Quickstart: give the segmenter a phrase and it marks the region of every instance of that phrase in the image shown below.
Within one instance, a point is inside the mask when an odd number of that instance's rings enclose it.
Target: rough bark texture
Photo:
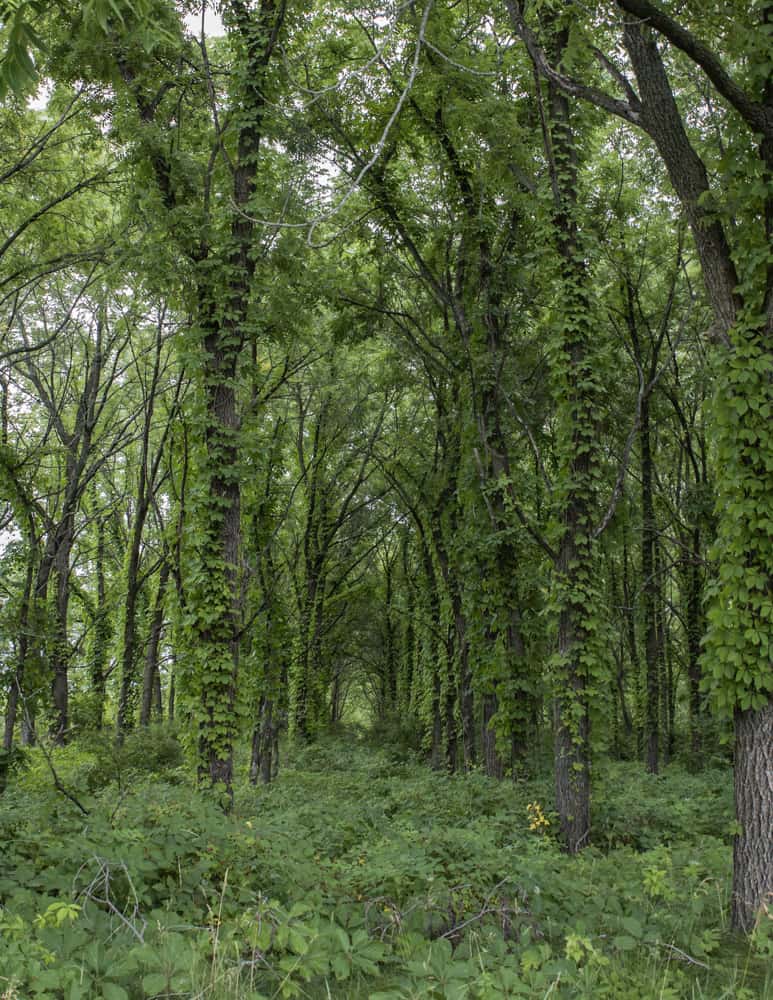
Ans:
[[[735,713],[735,798],[736,816],[740,829],[734,840],[734,862],[731,919],[733,928],[746,932],[751,931],[760,915],[763,906],[773,904],[773,701],[762,709]]]

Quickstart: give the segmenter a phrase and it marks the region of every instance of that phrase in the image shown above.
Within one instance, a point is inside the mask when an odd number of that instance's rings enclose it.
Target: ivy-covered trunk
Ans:
[[[140,711],[140,726],[149,726],[152,711],[155,710],[157,717],[161,717],[161,691],[159,665],[159,651],[164,622],[164,606],[167,586],[170,574],[169,562],[165,560],[162,564],[155,601],[151,618],[150,633],[146,650]]]
[[[560,604],[555,679],[554,718],[554,744],[556,803],[562,840],[569,853],[576,853],[587,844],[590,832],[590,781],[589,718],[587,682],[587,633],[583,623],[590,610],[583,599],[588,592],[590,565],[590,527],[586,502],[581,492],[573,491],[568,495],[564,512],[563,535],[555,567]],[[590,474],[589,443],[577,429],[575,445],[583,450],[571,461],[570,476],[578,483]]]
[[[773,798],[770,765],[773,670],[770,653],[773,635],[773,449],[770,415],[773,410],[773,271],[768,252],[773,238],[773,79],[768,71],[760,100],[739,89],[729,77],[708,76],[751,130],[762,139],[748,165],[749,180],[745,187],[734,188],[734,220],[743,207],[744,252],[734,257],[722,215],[709,200],[713,197],[706,166],[690,142],[654,35],[634,0],[617,0],[632,16],[625,26],[625,42],[639,85],[639,123],[653,138],[686,213],[698,253],[706,290],[716,321],[709,335],[720,344],[713,415],[718,464],[722,472],[718,500],[717,577],[711,584],[704,661],[707,684],[721,713],[733,715],[736,725],[736,807],[739,826],[734,855],[734,891],[731,915],[734,928],[750,931],[773,888],[770,835]],[[761,31],[768,30],[773,20],[773,2],[760,6]],[[676,37],[671,21],[657,25],[671,41],[691,40],[688,31]],[[687,47],[686,53],[706,70],[706,62]],[[761,181],[752,180],[758,170]]]
[[[217,327],[206,332],[204,339],[205,360],[203,380],[206,405],[206,455],[202,474],[204,495],[196,512],[199,570],[203,574],[202,587],[193,606],[195,616],[193,635],[197,660],[196,694],[199,700],[199,776],[215,786],[221,783],[230,794],[233,774],[233,743],[236,732],[236,687],[239,657],[242,588],[241,581],[241,551],[240,426],[235,383],[243,336],[237,329]],[[247,307],[242,301],[241,316]]]
[[[773,893],[773,645],[773,532],[761,526],[773,524],[773,433],[768,415],[773,411],[773,355],[767,346],[773,336],[773,316],[767,328],[733,329],[734,349],[723,365],[714,407],[715,426],[718,432],[718,462],[724,473],[719,482],[718,535],[713,554],[718,558],[717,577],[709,583],[708,626],[703,663],[716,708],[724,715],[733,714],[735,725],[735,800],[738,829],[735,839],[731,917],[733,928],[749,932],[756,924]]]
[[[54,560],[53,572],[54,590],[54,606],[52,639],[50,647],[50,660],[52,676],[52,696],[53,716],[51,728],[51,734],[55,744],[64,744],[67,740],[69,724],[69,680],[70,646],[68,632],[68,627],[70,588],[70,562],[74,533],[74,512],[65,520]]]
[[[552,82],[549,87],[549,123],[545,130],[545,147],[550,159],[553,188],[553,225],[559,260],[560,317],[554,350],[554,377],[561,432],[558,444],[563,483],[560,516],[562,532],[555,559],[554,588],[558,613],[557,657],[554,672],[554,741],[556,801],[561,836],[568,853],[576,853],[589,843],[590,827],[589,679],[592,675],[594,654],[589,623],[596,615],[593,592],[593,541],[592,504],[595,494],[595,455],[597,447],[595,400],[597,374],[591,368],[590,349],[594,334],[590,327],[589,274],[579,241],[578,208],[579,165],[568,100]],[[568,43],[568,29],[556,30],[552,40],[559,57]]]
[[[131,47],[117,53],[117,67],[136,104],[144,146],[178,251],[186,257],[194,276],[193,334],[199,363],[193,375],[203,436],[189,530],[192,541],[182,606],[188,644],[182,677],[188,706],[197,725],[197,769],[200,781],[223,787],[230,800],[233,769],[233,743],[236,730],[236,692],[242,611],[241,452],[240,386],[242,350],[253,332],[251,293],[257,262],[255,222],[248,208],[257,188],[270,67],[286,12],[285,0],[263,0],[253,7],[242,0],[226,0],[220,9],[236,53],[230,98],[236,139],[231,153],[226,153],[217,112],[213,111],[212,149],[223,151],[231,183],[226,195],[232,205],[229,231],[217,235],[211,222],[213,158],[200,199],[189,184],[178,182],[179,104],[162,100],[176,84],[166,79],[158,91],[157,68]],[[179,226],[182,214],[201,221],[200,227]],[[207,59],[201,75],[210,76]]]
[[[450,774],[456,772],[458,760],[458,731],[456,710],[460,688],[457,677],[456,662],[456,637],[454,624],[450,622],[446,625],[445,646],[444,707],[446,742],[445,750],[446,754],[446,768]]]

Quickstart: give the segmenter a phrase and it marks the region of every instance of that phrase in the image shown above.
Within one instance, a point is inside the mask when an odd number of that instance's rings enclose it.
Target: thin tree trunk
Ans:
[[[483,694],[482,703],[481,747],[485,771],[487,776],[501,780],[503,773],[503,761],[497,749],[496,734],[491,724],[498,711],[498,699],[494,692]]]
[[[443,751],[441,704],[441,678],[437,660],[433,658],[432,669],[432,732],[431,755],[431,766],[433,770],[440,770],[442,766],[442,749]]]
[[[13,748],[14,734],[18,711],[18,706],[23,688],[29,645],[30,616],[32,604],[32,594],[35,574],[34,557],[31,548],[26,569],[24,588],[20,605],[18,629],[19,635],[16,647],[17,658],[16,668],[8,690],[4,725],[3,748],[7,760]],[[0,778],[0,785],[5,788],[5,772]]]
[[[70,559],[74,530],[74,517],[70,516],[54,560],[55,602],[55,614],[53,640],[51,646],[53,721],[51,729],[52,738],[55,744],[62,745],[67,741],[69,725],[69,671],[70,649],[68,630],[70,587]]]
[[[105,573],[105,526],[104,519],[100,517],[97,523],[96,577],[97,595],[94,624],[94,636],[90,668],[91,693],[93,701],[93,723],[98,732],[103,727],[106,690],[106,677],[110,632]]]
[[[261,780],[263,784],[269,784],[274,776],[274,770],[272,757],[275,749],[279,750],[275,734],[274,715],[274,704],[272,699],[266,697],[261,716],[261,727],[260,738],[261,742],[260,771]]]
[[[176,690],[174,665],[170,673],[168,691],[168,698],[167,717],[170,723],[173,723],[175,718],[175,712]]]
[[[623,575],[622,582],[624,609],[625,634],[633,678],[634,696],[634,710],[635,746],[637,757],[641,754],[643,747],[643,738],[644,728],[642,724],[644,713],[644,701],[642,689],[642,672],[636,633],[636,608],[634,598],[634,587],[635,581],[630,580],[630,565],[627,535],[624,535],[623,546]]]
[[[153,692],[152,714],[159,723],[163,720],[163,695],[160,672],[158,665],[154,673]]]
[[[470,662],[466,617],[461,609],[461,596],[455,592],[453,600],[453,611],[459,662],[460,703],[464,765],[466,772],[476,766],[475,714],[475,703],[472,673]]]
[[[656,537],[653,495],[653,467],[650,438],[649,399],[642,400],[639,435],[641,454],[641,484],[642,530],[641,560],[643,584],[642,588],[645,634],[646,692],[645,723],[646,765],[650,773],[657,774],[659,770],[659,734],[660,662],[658,654],[656,601],[658,584],[655,566],[655,553]]]
[[[149,724],[157,683],[160,689],[159,660],[159,650],[164,621],[164,605],[167,585],[170,574],[169,562],[165,560],[161,567],[157,592],[151,621],[151,625],[145,660],[140,718],[140,725],[146,728]]]
[[[703,696],[701,690],[702,672],[700,662],[703,628],[701,562],[702,558],[701,545],[701,532],[699,526],[694,526],[690,535],[690,546],[687,558],[686,579],[687,593],[685,603],[685,614],[688,652],[689,709],[690,721],[690,739],[691,753],[694,766],[698,766],[701,760],[703,729]]]
[[[450,774],[456,772],[458,760],[458,730],[456,718],[457,697],[459,688],[457,682],[455,663],[455,628],[449,624],[446,635],[445,650],[446,654],[445,701],[446,760],[446,768]]]

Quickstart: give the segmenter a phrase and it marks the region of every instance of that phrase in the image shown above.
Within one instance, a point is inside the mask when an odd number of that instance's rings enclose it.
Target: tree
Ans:
[[[751,44],[743,77],[728,71],[715,51],[696,31],[647,0],[620,0],[622,38],[638,87],[638,92],[613,60],[601,53],[601,64],[624,93],[622,100],[568,76],[553,66],[524,17],[521,5],[508,0],[507,5],[514,29],[525,42],[541,73],[558,88],[587,100],[645,131],[656,146],[689,222],[715,322],[706,334],[722,354],[722,368],[713,409],[720,459],[725,475],[718,499],[718,578],[712,586],[704,662],[719,710],[733,713],[736,733],[736,809],[740,826],[734,853],[733,927],[749,931],[771,887],[771,845],[766,832],[773,821],[773,797],[764,775],[770,771],[773,724],[773,671],[768,653],[771,630],[771,533],[759,526],[770,522],[770,416],[773,361],[769,344],[773,333],[773,272],[769,251],[773,229],[773,85],[766,56],[758,44]],[[704,76],[724,105],[713,109],[733,152],[719,163],[726,199],[710,183],[707,165],[710,149],[701,154],[689,137],[667,69],[660,39]],[[763,37],[773,21],[773,5],[767,0],[744,9],[741,24],[745,38]],[[733,232],[729,221],[740,214],[744,224]],[[729,21],[717,16],[720,38]]]

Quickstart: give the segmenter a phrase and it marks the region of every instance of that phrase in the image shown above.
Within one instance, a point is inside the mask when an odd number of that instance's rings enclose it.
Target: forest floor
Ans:
[[[496,782],[477,773],[454,776],[433,773],[411,752],[379,748],[371,738],[327,740],[286,756],[278,781],[267,788],[239,785],[230,817],[194,789],[174,738],[160,733],[131,740],[119,756],[107,740],[69,746],[53,759],[62,784],[88,813],[54,790],[46,759],[36,750],[0,802],[0,997],[129,1000],[136,998],[406,998],[570,998],[750,1000],[773,997],[773,921],[767,921],[750,940],[732,937],[727,927],[732,828],[731,772],[719,765],[694,776],[675,763],[660,778],[644,774],[639,763],[602,762],[594,776],[593,844],[574,860],[563,855],[553,839],[550,772],[531,781]]]

